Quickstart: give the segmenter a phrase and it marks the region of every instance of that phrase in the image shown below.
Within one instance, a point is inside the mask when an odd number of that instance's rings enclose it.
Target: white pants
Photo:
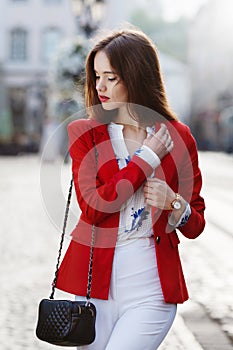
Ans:
[[[156,350],[163,340],[168,332],[174,320],[176,313],[176,304],[168,304],[164,302],[160,282],[158,275],[155,252],[154,242],[153,238],[143,238],[135,240],[130,240],[130,243],[116,247],[115,251],[111,281],[109,300],[91,299],[97,308],[96,331],[96,338],[94,342],[88,346],[78,347],[81,350]],[[76,297],[78,301],[85,297]]]

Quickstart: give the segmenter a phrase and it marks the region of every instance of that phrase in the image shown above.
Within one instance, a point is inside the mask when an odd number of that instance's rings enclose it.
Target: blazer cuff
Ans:
[[[171,227],[172,226],[176,228],[184,226],[188,221],[191,214],[191,208],[189,204],[190,203],[187,203],[185,211],[183,212],[178,222],[176,223],[172,222],[171,218],[171,214],[170,213],[168,219],[168,223]]]

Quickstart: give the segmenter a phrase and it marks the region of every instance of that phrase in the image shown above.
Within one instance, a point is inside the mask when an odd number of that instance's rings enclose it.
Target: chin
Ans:
[[[124,106],[125,104],[125,102],[108,102],[106,103],[102,103],[102,106],[104,110],[108,110],[109,111],[119,109],[119,108]]]
[[[102,104],[102,108],[105,110],[110,111],[116,109],[116,107],[109,104],[108,105],[106,104]]]

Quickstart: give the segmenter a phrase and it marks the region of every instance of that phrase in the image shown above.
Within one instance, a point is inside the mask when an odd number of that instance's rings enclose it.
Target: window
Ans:
[[[27,58],[27,38],[28,36],[27,31],[21,28],[14,28],[10,33],[10,59],[14,61],[25,61]]]
[[[45,30],[43,34],[42,45],[42,59],[47,62],[50,60],[54,53],[61,39],[61,33],[60,29],[56,28],[49,28]]]

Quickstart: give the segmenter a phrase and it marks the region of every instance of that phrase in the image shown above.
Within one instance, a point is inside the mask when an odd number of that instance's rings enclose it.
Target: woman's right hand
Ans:
[[[159,130],[155,133],[150,135],[149,137],[144,140],[143,145],[147,146],[148,147],[157,154],[157,155],[160,159],[160,160],[173,149],[174,145],[166,125],[165,124],[161,124],[161,126]]]

